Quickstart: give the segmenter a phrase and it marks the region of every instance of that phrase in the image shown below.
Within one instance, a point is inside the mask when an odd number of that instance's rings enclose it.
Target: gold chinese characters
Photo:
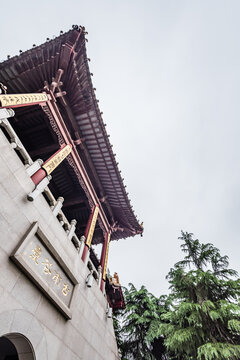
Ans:
[[[48,97],[47,94],[41,93],[34,93],[30,94],[14,94],[10,95],[4,94],[5,95],[0,95],[0,106],[3,107],[9,107],[13,106],[22,105],[33,104],[41,102],[46,102],[48,101]]]
[[[44,266],[43,272],[48,275],[48,274],[51,275],[51,269],[50,269],[52,266],[52,264],[50,263],[48,258],[46,258],[44,263],[43,261],[42,263]]]
[[[94,210],[93,216],[92,219],[90,228],[87,236],[86,245],[90,247],[91,245],[92,240],[95,228],[98,215],[99,211],[99,207],[97,205]]]
[[[67,296],[70,291],[70,289],[69,285],[65,282],[64,283],[63,280],[59,272],[54,269],[52,269],[53,264],[50,262],[49,258],[45,258],[45,261],[42,261],[41,263],[43,267],[42,270],[45,275],[47,275],[51,276],[52,281],[58,286],[63,282],[62,287],[61,291],[64,296]],[[39,262],[42,254],[42,250],[40,246],[38,245],[33,249],[30,251],[33,253],[28,256],[33,260],[36,265],[39,265]]]
[[[34,253],[29,256],[34,260],[34,261],[38,266],[38,260],[41,255],[42,251],[40,247],[39,246],[35,246],[37,247],[31,251]]]
[[[70,145],[67,145],[59,151],[54,155],[42,166],[45,171],[46,171],[47,175],[48,175],[64,160],[68,155],[71,152],[72,148]]]
[[[52,278],[56,285],[58,285],[62,279],[62,278],[59,273],[55,270],[54,269],[55,275],[52,277],[54,278]]]
[[[110,238],[111,234],[110,236],[110,232],[108,233],[107,244],[105,258],[103,272],[103,276],[102,274],[103,280],[106,280],[107,263],[108,257],[109,248]]]
[[[66,296],[67,296],[70,290],[69,286],[67,285],[69,284],[64,283],[64,285],[62,291],[63,295]]]

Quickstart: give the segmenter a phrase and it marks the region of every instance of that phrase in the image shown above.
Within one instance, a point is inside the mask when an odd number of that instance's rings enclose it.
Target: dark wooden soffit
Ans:
[[[136,217],[131,205],[116,161],[102,117],[102,113],[100,112],[92,83],[86,50],[86,41],[84,28],[75,26],[73,29],[55,38],[5,61],[0,64],[0,82],[4,83],[8,88],[8,93],[21,93],[41,91],[46,83],[51,84],[58,73],[59,68],[63,70],[61,79],[55,87],[53,84],[53,90],[58,101],[62,100],[66,107],[66,112],[71,111],[73,115],[71,121],[72,133],[82,138],[89,154],[97,176],[92,175],[92,180],[95,185],[100,180],[101,188],[100,194],[104,203],[105,199],[110,206],[115,222],[112,226],[112,239],[120,239],[142,233],[143,229]],[[80,133],[76,134],[76,126]]]

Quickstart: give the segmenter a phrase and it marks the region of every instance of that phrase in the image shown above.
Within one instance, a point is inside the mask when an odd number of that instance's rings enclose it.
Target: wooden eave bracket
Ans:
[[[66,91],[63,91],[55,93],[55,98],[57,98],[65,96],[67,93]]]
[[[85,138],[76,138],[78,139],[74,140],[74,143],[76,146],[83,145],[84,141],[85,143]]]

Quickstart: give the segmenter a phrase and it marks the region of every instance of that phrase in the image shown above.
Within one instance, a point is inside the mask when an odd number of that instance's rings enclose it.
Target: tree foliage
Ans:
[[[133,284],[129,284],[129,289],[125,289],[126,309],[117,323],[116,332],[123,359],[148,360],[152,359],[205,360],[233,360],[240,359],[240,279],[235,279],[237,275],[236,271],[228,268],[228,256],[221,256],[219,250],[211,244],[201,244],[198,239],[193,239],[193,234],[182,231],[182,235],[179,239],[183,242],[181,248],[185,255],[184,259],[176,263],[170,270],[167,277],[171,292],[168,296],[155,297],[143,286],[138,291]]]
[[[124,290],[126,308],[121,315],[117,315],[118,325],[115,324],[115,331],[117,335],[117,342],[123,358],[130,359],[142,360],[165,359],[161,355],[165,353],[165,348],[163,340],[160,336],[157,338],[155,333],[159,330],[157,324],[159,323],[160,315],[166,312],[166,304],[165,297],[157,298],[146,290],[146,289],[143,285],[138,291],[133,284],[129,284],[129,288]],[[122,329],[119,333],[119,323]]]
[[[240,286],[240,279],[233,280],[233,277],[237,275],[236,271],[228,269],[228,256],[221,256],[218,249],[211,244],[201,244],[198,239],[193,240],[193,234],[183,232],[180,238],[183,242],[181,248],[186,255],[183,260],[175,264],[168,274],[168,278],[172,292],[170,295],[173,301],[171,310],[160,317],[166,322],[158,324],[160,331],[165,337],[165,343],[168,350],[173,352],[177,358],[182,359],[214,360],[217,359],[232,360],[240,358],[240,308],[239,304]]]

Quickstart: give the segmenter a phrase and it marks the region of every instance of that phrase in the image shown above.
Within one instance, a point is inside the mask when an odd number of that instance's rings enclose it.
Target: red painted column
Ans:
[[[47,175],[46,171],[43,169],[41,168],[31,176],[31,178],[35,185],[39,184]]]
[[[84,236],[85,236],[85,244],[82,256],[82,260],[85,261],[88,252],[90,247],[91,247],[92,238],[94,233],[95,228],[98,215],[99,211],[99,206],[97,203],[92,209],[86,228]]]
[[[111,235],[111,231],[109,230],[105,235],[105,239],[102,250],[100,264],[102,268],[102,275],[101,284],[100,288],[102,292],[104,289],[106,277],[107,265],[108,256],[110,239]]]

